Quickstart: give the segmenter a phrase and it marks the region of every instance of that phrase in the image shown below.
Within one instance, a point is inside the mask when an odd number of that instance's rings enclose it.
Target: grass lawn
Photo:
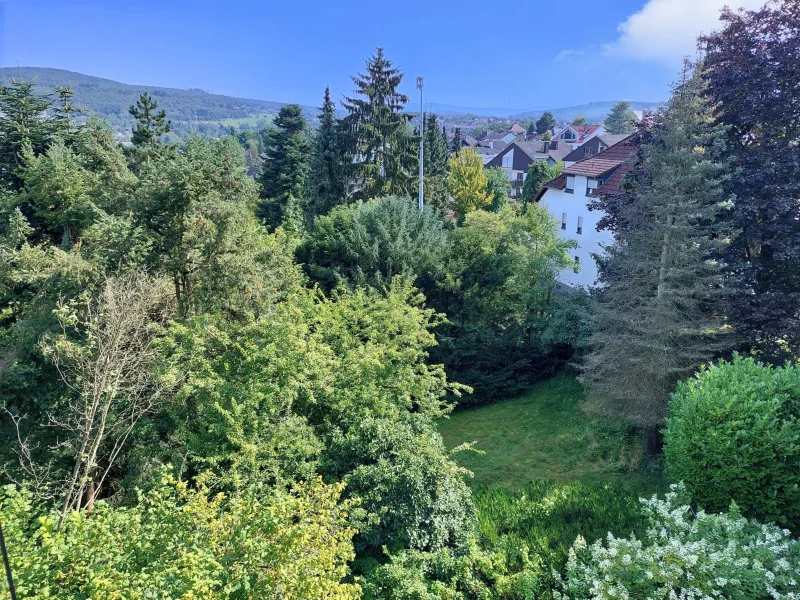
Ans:
[[[658,475],[642,473],[628,467],[639,459],[639,444],[622,425],[584,414],[579,407],[584,397],[582,387],[573,377],[563,374],[537,384],[522,396],[456,412],[439,422],[439,430],[448,449],[466,442],[475,442],[475,448],[486,453],[461,452],[456,455],[456,461],[474,473],[472,484],[516,489],[533,480],[548,479],[564,482],[578,481],[597,484],[608,483],[618,484],[632,492],[645,495],[663,491],[664,485]]]

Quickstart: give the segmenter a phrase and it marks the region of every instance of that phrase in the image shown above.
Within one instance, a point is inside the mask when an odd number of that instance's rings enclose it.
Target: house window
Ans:
[[[571,129],[567,129],[562,135],[562,139],[569,140],[571,140],[575,139],[576,135],[575,134]]]
[[[584,150],[584,155],[586,156],[590,156],[594,154],[593,148],[589,147],[585,147]]]
[[[580,216],[578,217],[577,234],[582,234],[583,226],[583,218],[584,217]]]
[[[575,262],[574,269],[574,273],[578,273],[580,269],[580,257],[576,255],[575,257],[574,255],[574,264]]]
[[[510,152],[503,156],[502,161],[502,168],[507,169],[511,169],[513,165],[513,154]]]
[[[587,178],[587,188],[586,195],[592,195],[596,189],[599,185],[599,181],[597,179]]]
[[[573,175],[567,175],[566,180],[565,192],[570,194],[574,193],[575,180],[575,176]]]
[[[567,225],[567,213],[563,211],[562,216],[561,229],[566,231]]]

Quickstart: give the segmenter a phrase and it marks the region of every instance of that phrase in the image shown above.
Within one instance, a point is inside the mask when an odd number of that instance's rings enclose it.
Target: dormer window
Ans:
[[[585,156],[589,156],[593,155],[594,151],[593,148],[589,147],[585,147],[584,150],[584,154]]]

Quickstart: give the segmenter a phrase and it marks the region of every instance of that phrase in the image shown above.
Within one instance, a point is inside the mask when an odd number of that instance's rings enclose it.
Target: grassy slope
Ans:
[[[657,476],[626,472],[619,464],[636,460],[637,445],[635,440],[624,441],[626,433],[623,427],[584,414],[579,407],[584,397],[582,387],[575,379],[566,375],[541,382],[520,397],[457,412],[439,423],[439,429],[449,449],[465,442],[476,442],[475,448],[485,451],[484,455],[468,452],[456,454],[457,461],[475,474],[473,484],[516,489],[531,480],[548,479],[565,482],[580,481],[587,483],[616,483],[634,492],[647,495],[661,490],[662,484]]]

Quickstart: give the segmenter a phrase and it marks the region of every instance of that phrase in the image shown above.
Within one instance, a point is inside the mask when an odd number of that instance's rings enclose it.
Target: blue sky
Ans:
[[[325,85],[330,85],[335,99],[352,90],[349,76],[362,69],[364,60],[379,44],[406,74],[405,91],[413,94],[415,75],[425,76],[426,101],[473,107],[533,108],[566,106],[594,100],[626,99],[652,101],[666,98],[684,54],[693,54],[696,34],[714,27],[723,0],[578,0],[546,1],[410,0],[403,2],[344,0],[336,2],[249,0],[0,0],[0,65],[58,67],[135,84],[201,88],[210,91],[246,97],[318,105]],[[754,0],[728,0],[729,4],[759,4]]]

